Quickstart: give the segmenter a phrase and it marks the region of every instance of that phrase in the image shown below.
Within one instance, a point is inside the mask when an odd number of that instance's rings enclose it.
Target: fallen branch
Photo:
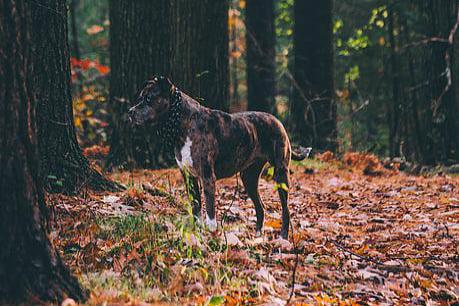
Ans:
[[[385,271],[394,273],[411,272],[415,271],[419,272],[419,268],[399,265],[388,265],[381,262],[373,258],[361,255],[356,253],[350,249],[335,240],[330,239],[326,239],[333,244],[339,249],[352,255],[364,261],[373,263],[377,265],[380,269]],[[445,273],[448,275],[454,276],[454,274],[458,274],[458,272],[454,272],[451,268],[447,268],[429,265],[422,265],[423,268],[435,274],[441,274]]]
[[[226,232],[224,229],[223,224],[224,226],[224,221],[227,215],[234,203],[236,198],[236,195],[240,196],[239,189],[239,181],[238,174],[236,174],[236,188],[233,194],[232,200],[229,206],[225,211],[221,218],[220,224],[224,235],[225,242],[227,253],[228,251],[228,242]]]

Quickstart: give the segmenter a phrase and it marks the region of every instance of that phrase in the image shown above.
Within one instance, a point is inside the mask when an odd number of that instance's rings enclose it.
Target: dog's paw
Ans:
[[[209,230],[209,231],[214,232],[217,230],[217,222],[215,218],[213,219],[211,219],[207,214],[206,217],[206,225]]]

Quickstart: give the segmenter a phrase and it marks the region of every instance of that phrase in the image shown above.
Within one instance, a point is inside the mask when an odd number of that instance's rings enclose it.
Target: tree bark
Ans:
[[[172,61],[174,65],[172,71],[172,78],[182,90],[197,98],[201,103],[209,107],[226,111],[229,111],[229,65],[228,0],[201,0],[197,1],[187,0],[173,0],[171,4],[171,20],[170,26],[174,34]]]
[[[37,140],[35,132],[35,122],[36,88],[32,79],[35,70],[39,67],[32,57],[33,52],[29,47],[31,40],[31,31],[34,25],[29,12],[41,9],[28,1],[18,0],[0,1],[0,109],[0,128],[1,132],[0,151],[0,203],[1,210],[0,223],[0,303],[30,303],[31,299],[52,302],[60,301],[67,296],[80,300],[87,296],[76,280],[65,266],[49,241],[46,219],[47,213],[38,169]]]
[[[427,91],[425,96],[429,98],[424,104],[426,117],[425,122],[426,128],[425,139],[424,143],[426,147],[424,151],[423,162],[429,164],[455,162],[459,161],[459,135],[457,132],[459,129],[459,108],[456,100],[455,89],[455,76],[452,68],[453,64],[454,44],[447,42],[432,42],[427,45],[425,56],[425,77],[428,81]],[[421,13],[425,17],[427,33],[427,37],[446,39],[448,38],[457,20],[457,13],[458,5],[457,1],[449,0],[429,0],[419,4],[421,8]]]
[[[295,89],[290,111],[292,128],[295,140],[304,145],[310,145],[319,150],[335,150],[337,130],[336,123],[336,105],[334,100],[333,59],[332,5],[332,0],[315,1],[307,0],[297,0],[294,4],[294,17],[295,21],[294,32],[294,69]]]
[[[272,113],[274,111],[275,95],[275,37],[274,14],[274,0],[248,0],[246,3],[246,33],[247,55],[247,70],[248,110],[261,111]]]
[[[119,166],[155,168],[171,164],[170,152],[165,152],[152,130],[132,130],[126,119],[127,110],[134,103],[135,96],[145,80],[156,74],[170,76],[173,82],[182,90],[197,98],[204,104],[213,108],[228,110],[228,85],[229,81],[228,58],[228,4],[226,0],[202,0],[198,1],[184,0],[135,1],[121,0],[111,0],[109,4],[110,8],[110,49],[111,63],[110,96],[113,111],[111,146],[107,167]]]
[[[115,189],[116,185],[105,178],[97,171],[91,168],[87,159],[83,156],[76,137],[74,124],[70,80],[70,69],[67,26],[67,9],[65,0],[36,0],[32,13],[32,31],[33,51],[35,66],[33,75],[36,89],[37,103],[37,135],[40,160],[40,172],[45,183],[45,187],[48,191],[71,193],[77,192],[84,187],[88,187],[99,190],[106,189]]]
[[[148,0],[133,1],[127,0],[109,0],[110,26],[110,52],[111,62],[110,85],[110,99],[113,117],[112,122],[111,148],[107,162],[107,167],[119,166],[126,167],[147,167],[154,168],[161,165],[160,154],[162,150],[153,131],[135,130],[127,123],[127,111],[129,107],[135,104],[136,93],[140,90],[145,81],[155,75],[171,75],[171,51],[170,43],[172,34],[169,27],[169,1],[165,0],[152,1]]]

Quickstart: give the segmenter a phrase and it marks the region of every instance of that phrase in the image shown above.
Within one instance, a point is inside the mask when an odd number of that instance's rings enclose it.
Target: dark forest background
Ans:
[[[230,111],[259,110],[275,113],[288,128],[295,143],[314,147],[315,151],[365,151],[424,164],[451,163],[459,159],[457,70],[455,41],[457,36],[457,2],[446,0],[433,1],[355,0],[314,2],[289,0],[210,2],[194,3],[185,1],[126,4],[122,1],[72,0],[70,6],[70,50],[73,58],[94,61],[111,68],[111,74],[99,76],[73,65],[74,73],[83,76],[73,81],[78,133],[84,146],[109,141],[110,131],[103,126],[111,120],[103,114],[113,105],[120,107],[115,99],[119,95],[131,100],[144,79],[154,74],[167,74],[176,84],[208,106]],[[110,162],[121,164],[129,154],[112,150]],[[134,160],[146,160],[141,153]],[[112,140],[120,146],[125,147],[124,142]],[[163,162],[151,160],[154,167]],[[117,113],[122,113],[126,108],[121,107]],[[113,89],[108,94],[110,81]],[[112,118],[115,125],[120,119]]]
[[[0,0],[0,206],[0,302],[13,303],[31,295],[45,301],[63,300],[67,295],[79,300],[87,298],[88,292],[81,287],[49,240],[49,211],[45,203],[46,191],[68,194],[85,194],[86,187],[95,191],[119,191],[124,187],[107,178],[98,170],[98,165],[106,169],[160,168],[171,165],[170,152],[165,152],[150,130],[133,130],[125,116],[143,82],[156,74],[166,75],[180,88],[207,106],[227,111],[260,110],[273,113],[285,124],[295,145],[311,146],[315,152],[330,151],[338,155],[351,151],[361,151],[419,165],[456,164],[459,160],[459,72],[457,40],[459,31],[459,3],[455,0],[320,0],[154,0]],[[89,162],[93,158],[106,161],[102,165]]]

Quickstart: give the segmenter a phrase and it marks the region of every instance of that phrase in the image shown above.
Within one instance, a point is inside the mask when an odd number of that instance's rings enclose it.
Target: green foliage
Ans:
[[[223,305],[225,302],[225,298],[222,296],[212,296],[206,304],[206,305],[211,306],[216,306]]]
[[[374,0],[365,0],[357,4],[351,1],[335,2],[335,20],[334,25],[335,47],[335,81],[338,99],[338,131],[341,150],[365,150],[372,148],[379,154],[385,154],[386,150],[387,121],[386,116],[386,106],[391,90],[383,77],[386,71],[387,59],[389,51],[387,41],[387,22],[388,14],[387,7]]]
[[[295,165],[303,167],[307,169],[322,170],[332,167],[333,166],[329,163],[321,161],[317,159],[311,158],[307,158],[302,161],[292,161],[292,164]]]

